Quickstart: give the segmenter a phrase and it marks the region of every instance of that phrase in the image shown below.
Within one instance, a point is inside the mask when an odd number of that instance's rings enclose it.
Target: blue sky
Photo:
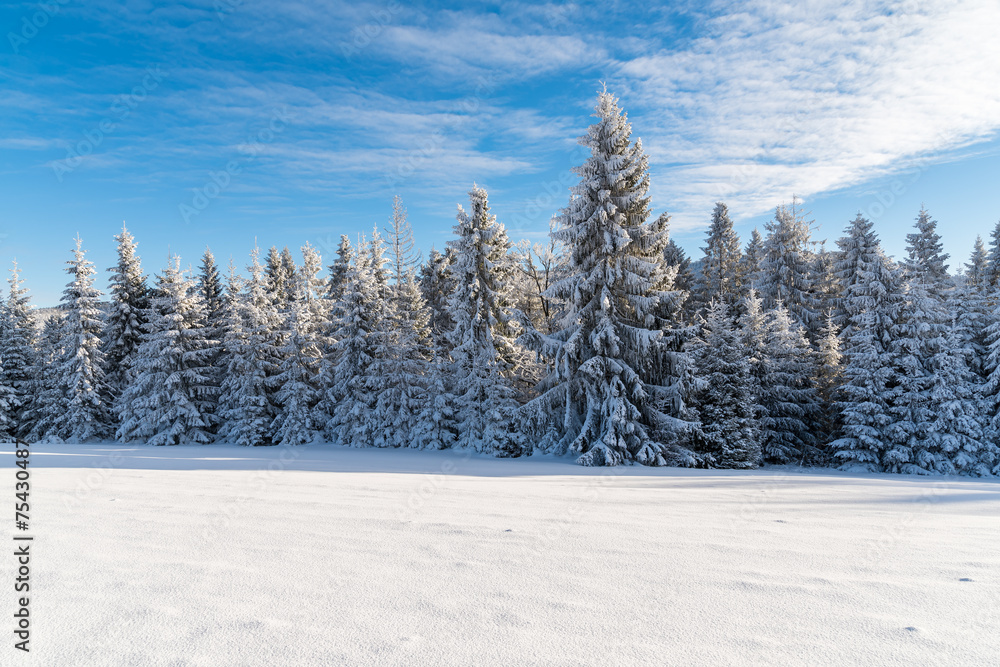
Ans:
[[[165,8],[158,3],[51,0],[46,3],[4,3],[0,15],[0,263],[18,259],[37,305],[53,305],[67,280],[62,270],[78,231],[101,272],[114,261],[113,236],[124,222],[137,237],[146,272],[160,271],[170,251],[195,264],[207,244],[221,261],[244,265],[249,247],[314,245],[329,258],[341,233],[357,234],[387,222],[393,194],[402,195],[421,248],[442,247],[451,234],[455,210],[474,181],[489,189],[492,207],[514,238],[542,239],[550,216],[566,203],[573,167],[583,159],[575,140],[585,129],[602,80],[618,95],[649,155],[654,209],[672,213],[674,236],[696,258],[714,201],[727,201],[743,237],[770,217],[774,206],[799,195],[831,244],[859,209],[875,220],[887,249],[898,256],[921,203],[939,220],[953,266],[966,260],[976,233],[986,237],[1000,216],[1000,48],[995,35],[1000,9],[995,0],[871,2],[703,2],[552,5],[505,3],[314,3],[231,0],[191,1]]]

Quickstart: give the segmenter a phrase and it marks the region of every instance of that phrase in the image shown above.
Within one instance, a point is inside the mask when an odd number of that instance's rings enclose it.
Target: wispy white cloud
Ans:
[[[993,33],[1000,20],[997,0],[850,0],[683,2],[660,6],[614,2],[600,7],[522,4],[449,10],[384,2],[328,3],[243,1],[219,15],[211,0],[164,8],[139,0],[124,7],[114,2],[68,7],[66,15],[87,14],[93,34],[74,34],[65,39],[114,40],[137,34],[149,43],[148,62],[162,59],[169,76],[85,163],[87,176],[138,182],[186,191],[238,154],[247,134],[265,125],[273,108],[286,105],[292,118],[229,192],[266,197],[275,192],[330,192],[332,197],[381,196],[398,186],[417,191],[432,207],[445,208],[475,180],[496,186],[495,201],[543,233],[550,213],[566,203],[565,163],[573,141],[588,123],[589,92],[604,78],[619,95],[651,158],[654,204],[674,214],[675,229],[705,226],[714,200],[725,199],[738,216],[758,215],[794,194],[809,197],[854,185],[921,159],[975,144],[1000,128],[1000,47]],[[114,100],[141,80],[145,65],[102,61],[62,76],[26,71],[0,76],[0,108],[5,111],[0,148],[36,150],[38,166],[57,159],[105,116]],[[366,26],[373,37],[346,62],[340,57],[342,46]]]
[[[762,0],[724,7],[706,23],[706,33],[684,50],[660,52],[619,62],[617,84],[653,162],[655,200],[676,211],[675,224],[680,228],[705,225],[714,199],[725,199],[739,216],[757,215],[794,194],[806,197],[843,188],[904,167],[917,158],[987,139],[1000,128],[1000,44],[994,33],[1000,22],[1000,6],[994,0],[905,2],[816,1],[794,4]]]

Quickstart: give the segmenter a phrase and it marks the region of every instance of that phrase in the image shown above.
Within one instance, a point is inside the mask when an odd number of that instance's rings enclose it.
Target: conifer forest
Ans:
[[[123,227],[107,295],[94,286],[99,274],[79,237],[66,256],[67,283],[58,310],[36,310],[15,262],[0,319],[0,436],[31,442],[96,442],[112,440],[153,445],[232,443],[250,447],[328,442],[355,447],[434,449],[460,448],[507,458],[545,454],[568,455],[584,466],[642,465],[748,469],[770,464],[936,475],[1000,475],[1000,226],[983,232],[965,261],[945,255],[934,211],[916,210],[904,258],[887,256],[874,223],[858,213],[831,245],[816,241],[817,226],[796,199],[777,208],[765,228],[740,240],[725,202],[715,203],[701,256],[689,257],[670,237],[670,216],[650,210],[648,157],[615,96],[600,92],[589,132],[579,140],[589,153],[545,243],[514,242],[491,210],[487,191],[474,184],[456,216],[452,241],[422,256],[413,239],[404,205],[397,196],[384,224],[342,236],[334,257],[323,257],[307,242],[298,262],[288,248],[253,249],[239,265],[220,266],[208,248],[194,267],[175,257],[153,273],[140,262],[138,241]]]

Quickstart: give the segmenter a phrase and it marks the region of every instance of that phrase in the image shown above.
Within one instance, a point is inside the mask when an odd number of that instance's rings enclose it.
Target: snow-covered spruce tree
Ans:
[[[317,380],[321,358],[319,348],[312,334],[315,323],[311,321],[311,315],[307,302],[295,302],[284,315],[284,344],[280,350],[282,359],[279,371],[275,378],[278,389],[275,395],[277,413],[271,427],[274,443],[279,444],[299,445],[315,441],[324,424],[319,422],[315,408],[319,400],[319,390]]]
[[[722,301],[731,309],[736,306],[743,297],[743,257],[740,240],[735,230],[726,205],[722,202],[717,202],[713,212],[711,225],[707,235],[700,276],[695,289],[695,296],[699,304],[706,305],[714,301]]]
[[[696,432],[695,445],[699,451],[707,454],[711,466],[722,468],[754,468],[760,465],[762,457],[761,434],[755,412],[754,381],[750,373],[749,355],[739,331],[734,328],[726,303],[714,302],[709,305],[703,335],[703,344],[698,349],[696,366],[698,375],[703,382],[699,391],[695,393],[693,403],[700,418],[701,426]]]
[[[13,368],[12,363],[6,361],[0,349],[0,443],[6,443],[12,440],[17,430],[17,414],[19,407],[15,390],[12,383],[7,379],[8,369]],[[7,305],[0,295],[0,342],[5,338],[9,323],[7,313]]]
[[[475,185],[470,192],[470,211],[459,207],[455,229],[456,239],[448,243],[455,253],[452,271],[455,288],[450,301],[450,309],[455,326],[450,335],[453,364],[452,377],[459,423],[459,446],[500,456],[517,456],[531,452],[524,445],[523,434],[517,421],[517,404],[514,382],[519,351],[516,346],[517,325],[509,308],[511,279],[516,269],[509,254],[511,245],[504,228],[490,212],[487,192]]]
[[[898,384],[893,355],[894,337],[903,306],[903,291],[899,273],[882,250],[878,237],[872,230],[872,224],[860,215],[849,225],[845,237],[837,241],[842,253],[838,265],[838,278],[843,291],[842,303],[844,327],[841,332],[844,360],[841,410],[842,436],[829,446],[844,468],[860,467],[872,471],[885,470],[884,457],[892,445],[887,431],[893,420],[890,413],[889,394]]]
[[[662,261],[656,263],[663,267],[671,267],[672,277],[668,282],[669,286],[668,291],[681,293],[685,296],[677,302],[680,307],[677,313],[678,319],[689,323],[695,320],[698,303],[690,297],[695,286],[695,276],[691,266],[691,261],[684,251],[674,240],[669,238],[668,228],[669,216],[664,212],[651,225],[652,229],[661,228],[668,237],[662,253]]]
[[[60,379],[55,371],[63,353],[63,320],[61,315],[54,315],[44,321],[35,357],[35,361],[31,368],[30,395],[24,417],[24,427],[28,429],[23,438],[30,441],[42,441],[52,439],[58,439],[57,430],[66,412],[66,403],[60,387]]]
[[[225,301],[222,283],[215,259],[210,248],[206,247],[205,253],[202,257],[197,283],[197,288],[200,293],[205,305],[207,325],[209,329],[217,329],[222,318],[225,305]]]
[[[966,265],[965,283],[974,286],[982,292],[988,287],[987,281],[988,277],[988,256],[983,242],[981,236],[977,235],[969,261]]]
[[[376,225],[373,229],[371,240],[366,246],[369,257],[369,267],[378,298],[378,312],[380,317],[385,317],[385,310],[392,306],[392,301],[389,297],[389,272],[387,268],[388,261],[385,256],[386,252],[384,240]]]
[[[346,272],[342,297],[333,307],[337,315],[333,347],[337,359],[331,373],[331,383],[326,392],[324,403],[331,416],[326,425],[325,432],[330,439],[339,444],[360,447],[373,445],[376,433],[380,427],[372,418],[377,397],[377,388],[381,378],[373,374],[374,358],[379,330],[381,306],[378,287],[371,265],[371,254],[367,243],[362,242],[356,256]]]
[[[454,394],[451,390],[450,336],[455,324],[450,312],[450,302],[454,287],[451,265],[455,255],[450,249],[443,254],[432,248],[427,261],[421,268],[420,290],[428,306],[432,356],[427,384],[427,397],[416,422],[414,442],[419,448],[434,449],[444,449],[454,447],[458,440],[458,428]]]
[[[945,346],[949,317],[944,305],[945,281],[949,282],[945,258],[935,223],[923,208],[916,222],[917,232],[907,235],[907,258],[903,266],[905,282],[905,298],[898,322],[893,333],[893,361],[896,371],[896,384],[888,394],[892,423],[887,431],[891,447],[883,454],[883,462],[888,472],[931,473],[940,471],[946,458],[927,438],[931,422],[935,417],[930,408],[929,396],[934,378],[931,360]]]
[[[382,382],[377,395],[374,419],[383,426],[376,436],[376,445],[393,447],[414,446],[413,429],[419,413],[426,400],[426,387],[432,343],[429,325],[429,314],[416,281],[415,272],[419,261],[410,227],[400,200],[397,196],[393,202],[393,213],[386,231],[388,243],[388,261],[391,283],[388,287],[384,327],[376,355],[380,362]]]
[[[564,299],[568,308],[562,329],[548,336],[531,330],[523,337],[524,343],[550,361],[552,371],[540,386],[541,394],[526,405],[523,414],[538,433],[545,435],[540,447],[560,454],[569,451],[579,454],[578,462],[584,465],[614,465],[630,462],[652,465],[696,462],[693,453],[677,444],[676,432],[689,426],[661,411],[676,394],[672,377],[653,378],[648,371],[657,355],[663,332],[650,328],[661,297],[652,287],[661,274],[659,263],[646,258],[650,241],[647,159],[638,140],[631,142],[631,128],[616,99],[605,91],[599,95],[595,114],[599,119],[580,140],[592,153],[584,165],[576,170],[581,178],[554,234],[570,250],[569,275],[549,289],[552,297]]]
[[[434,357],[431,361],[425,401],[420,409],[415,423],[412,446],[424,449],[445,449],[454,447],[458,441],[458,416],[455,409],[455,397],[448,387],[447,374],[449,365],[446,360]]]
[[[867,321],[874,323],[874,314],[867,311],[854,319],[854,325],[858,327],[847,340],[848,362],[844,368],[845,381],[842,388],[841,419],[843,424],[840,438],[830,444],[843,469],[862,468],[869,471],[878,472],[883,470],[882,458],[891,445],[886,432],[892,421],[885,395],[892,382],[893,374],[884,352],[876,340],[873,330],[860,328]]]
[[[986,351],[983,366],[985,381],[981,386],[981,412],[984,416],[984,440],[987,445],[982,452],[980,462],[984,469],[990,469],[994,475],[1000,475],[1000,452],[995,448],[1000,441],[1000,284],[991,291],[992,310],[989,315],[988,324],[985,335]]]
[[[745,284],[756,289],[760,287],[761,272],[764,260],[765,251],[764,246],[764,241],[757,228],[753,228],[752,232],[742,259],[742,273]]]
[[[14,438],[18,426],[17,417],[18,405],[16,401],[17,397],[14,388],[5,382],[3,378],[4,372],[10,365],[9,363],[5,364],[2,357],[0,357],[0,443],[8,443]]]
[[[222,378],[228,363],[225,354],[224,345],[226,326],[227,299],[215,259],[210,249],[206,247],[205,253],[203,254],[196,282],[196,288],[204,304],[204,319],[202,323],[205,339],[214,342],[208,355],[212,368],[204,372],[211,373],[211,385],[221,388]],[[217,407],[218,394],[214,398]],[[213,419],[213,424],[217,425],[218,421]]]
[[[683,264],[674,263],[677,257],[669,249],[673,242],[669,237],[669,214],[661,213],[635,240],[632,249],[637,260],[647,262],[653,267],[649,276],[650,293],[657,295],[656,303],[645,315],[644,328],[659,330],[662,334],[645,366],[642,380],[656,389],[654,409],[673,417],[664,422],[658,436],[661,442],[675,443],[685,439],[695,416],[684,403],[696,384],[694,362],[688,350],[691,341],[698,336],[700,325],[688,323],[695,320],[694,309],[690,307],[690,292],[678,288],[675,282]]]
[[[420,289],[430,312],[429,324],[435,349],[445,357],[450,353],[450,333],[454,327],[449,304],[454,285],[451,273],[450,260],[451,255],[440,253],[432,247],[426,263],[422,265],[420,272]]]
[[[269,250],[266,260],[265,277],[266,290],[277,312],[283,312],[290,308],[296,294],[296,278],[297,268],[290,251],[286,245],[280,253],[273,245]]]
[[[279,351],[281,358],[279,372],[275,377],[277,414],[272,425],[275,443],[294,445],[309,443],[317,439],[326,422],[326,417],[318,408],[321,392],[319,382],[321,375],[323,318],[326,308],[322,296],[326,287],[318,276],[322,266],[320,257],[309,244],[302,248],[304,264],[297,277],[297,290],[290,307],[284,315],[282,337],[284,344]]]
[[[768,234],[764,242],[764,254],[757,286],[766,310],[774,309],[779,301],[783,303],[794,319],[811,332],[818,322],[818,317],[813,300],[813,254],[810,249],[810,224],[797,208],[797,201],[793,199],[791,207],[781,206],[777,208],[774,220],[766,225]]]
[[[142,271],[140,259],[135,252],[138,243],[123,225],[122,232],[114,237],[117,242],[117,264],[107,270],[113,274],[109,281],[111,300],[103,331],[102,350],[104,357],[104,371],[109,391],[117,412],[117,400],[135,379],[131,366],[141,342],[150,302],[146,278]]]
[[[872,223],[859,213],[849,224],[843,237],[838,240],[839,258],[836,264],[837,278],[842,297],[834,314],[834,321],[841,331],[841,340],[848,341],[854,332],[851,318],[856,317],[863,311],[869,311],[875,319],[875,339],[882,350],[889,350],[899,313],[898,309],[901,302],[900,281],[890,260],[885,256]],[[891,305],[882,301],[883,296],[896,302]],[[888,292],[890,283],[893,289]],[[882,310],[881,306],[890,306]]]
[[[333,373],[338,361],[337,334],[342,325],[343,313],[341,309],[346,302],[348,276],[353,269],[355,258],[355,249],[351,244],[348,235],[341,235],[335,261],[328,266],[329,276],[326,281],[323,303],[323,315],[320,319],[321,350],[323,358],[320,364],[320,376],[317,381],[318,386],[322,388],[317,409],[321,414],[316,418],[323,419],[324,431],[333,415],[333,404],[329,397],[329,390],[334,384]]]
[[[219,389],[216,383],[213,349],[218,343],[207,336],[205,302],[194,281],[182,274],[179,257],[173,257],[158,279],[142,341],[133,359],[134,379],[122,395],[117,408],[121,423],[115,436],[121,441],[141,440],[153,445],[203,444],[212,442],[212,428],[216,420],[216,399]]]
[[[816,435],[819,417],[819,406],[815,388],[811,381],[815,372],[813,353],[802,326],[793,320],[780,301],[769,314],[765,344],[769,361],[766,373],[762,380],[760,401],[762,413],[760,422],[763,454],[766,461],[779,464],[790,463],[819,462],[821,458]]]
[[[274,302],[268,292],[264,270],[259,261],[259,250],[255,247],[251,253],[251,263],[248,267],[249,278],[244,285],[233,273],[227,290],[231,305],[226,321],[226,332],[224,346],[227,363],[219,400],[220,436],[226,441],[248,446],[273,445],[271,427],[276,414],[274,403],[274,377],[279,366],[279,351],[275,344],[278,317]]]
[[[396,302],[391,331],[392,349],[385,367],[387,372],[383,389],[379,396],[376,413],[387,428],[383,431],[393,446],[408,446],[413,443],[412,430],[423,405],[428,401],[427,381],[431,372],[432,343],[429,325],[429,314],[416,281],[414,272],[411,268],[402,278],[402,282],[394,285]]]
[[[58,387],[65,403],[65,412],[57,423],[54,435],[63,440],[84,441],[108,437],[112,431],[109,398],[103,370],[104,356],[100,348],[100,336],[102,329],[102,316],[99,305],[100,292],[94,286],[95,267],[85,257],[80,237],[76,241],[73,259],[67,262],[67,271],[71,279],[63,293],[60,307],[64,312],[62,343],[63,350],[54,370],[58,378]]]
[[[915,465],[929,472],[947,474],[959,473],[981,476],[990,474],[991,464],[1000,453],[1000,448],[985,437],[987,419],[983,418],[978,378],[969,368],[968,359],[972,350],[963,344],[957,325],[953,325],[946,334],[945,343],[932,358],[929,365],[933,373],[931,386],[928,395],[931,419],[926,436],[926,443],[916,455]]]
[[[8,399],[9,436],[26,437],[31,428],[30,404],[33,388],[33,369],[36,363],[36,327],[30,304],[30,299],[20,277],[20,270],[15,259],[10,270],[8,297],[0,310],[0,361],[3,367],[0,373],[0,386],[9,388],[12,392]]]
[[[768,324],[762,301],[755,289],[750,287],[742,304],[742,311],[738,323],[742,347],[747,356],[750,378],[750,393],[755,419],[759,422],[763,415],[762,399],[763,385],[770,366],[770,358],[767,345]]]
[[[346,285],[347,275],[350,270],[354,255],[354,251],[346,234],[342,234],[336,254],[336,258],[329,268],[330,275],[328,280],[326,298],[331,302],[337,302],[343,298]]]
[[[819,430],[817,436],[821,445],[825,446],[840,436],[840,412],[838,406],[841,400],[841,388],[843,381],[843,357],[837,328],[833,320],[832,313],[828,312],[817,343],[815,384],[820,407]]]
[[[322,257],[316,249],[308,242],[300,248],[303,259],[303,265],[298,269],[296,288],[299,292],[295,298],[306,297],[313,303],[317,313],[325,314],[329,304],[322,302],[328,293],[328,278],[321,276],[322,268]]]
[[[937,222],[931,218],[929,212],[922,206],[915,223],[916,231],[907,235],[907,258],[903,265],[904,273],[908,279],[917,278],[925,286],[932,296],[939,297],[952,285],[945,262],[950,256],[944,253],[940,235],[936,232]]]
[[[812,290],[811,301],[818,315],[814,323],[813,329],[810,333],[817,344],[826,327],[826,314],[834,312],[839,306],[841,299],[841,290],[838,282],[837,253],[827,250],[825,241],[821,241],[819,250],[813,254],[812,271]]]
[[[994,290],[1000,285],[1000,221],[994,227],[991,233],[988,253],[984,275],[985,286],[988,293],[992,294]]]
[[[387,258],[385,241],[377,226],[372,229],[371,241],[367,244],[369,270],[372,277],[374,292],[372,327],[369,338],[373,345],[371,363],[368,369],[368,376],[365,380],[372,400],[370,417],[371,423],[365,426],[364,432],[368,434],[367,439],[359,441],[360,445],[383,447],[393,445],[386,437],[386,431],[378,421],[376,410],[378,399],[384,389],[384,380],[389,372],[389,360],[393,355],[392,324],[395,318],[396,302],[391,292],[389,262]]]
[[[987,352],[986,331],[989,325],[990,304],[987,281],[987,254],[981,238],[977,236],[973,251],[967,264],[964,279],[952,293],[946,306],[950,315],[957,318],[957,330],[960,343],[971,351],[968,360],[969,368],[979,379],[979,385],[986,381],[985,362]]]

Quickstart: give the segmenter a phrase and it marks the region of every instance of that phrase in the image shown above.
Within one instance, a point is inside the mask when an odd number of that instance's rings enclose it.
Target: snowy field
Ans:
[[[748,472],[633,469],[587,470],[561,459],[494,460],[447,452],[349,450],[325,445],[295,448],[63,446],[33,445],[32,460],[32,653],[15,662],[42,665],[641,665],[998,665],[1000,655],[1000,482],[775,470]],[[8,490],[14,486],[10,452],[4,456]],[[12,580],[12,558],[4,558],[4,577]]]

